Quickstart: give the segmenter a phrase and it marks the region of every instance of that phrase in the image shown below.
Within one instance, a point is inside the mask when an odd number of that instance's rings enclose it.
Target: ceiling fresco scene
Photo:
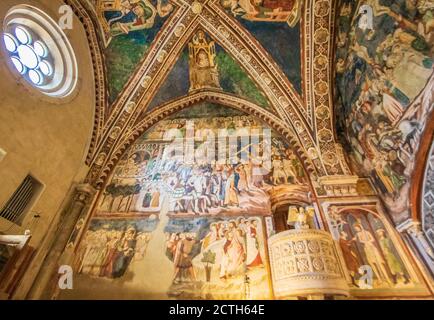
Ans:
[[[257,2],[247,1],[235,1],[221,0],[220,4],[238,20],[261,44],[268,52],[283,70],[297,92],[301,94],[301,51],[300,26],[299,22],[301,15],[303,1],[289,0],[273,1],[275,0]]]
[[[170,16],[172,12],[176,10],[176,5],[168,0],[135,0],[123,1],[101,0],[99,1],[92,1],[103,33],[109,95],[109,103],[113,103],[143,59],[156,36]],[[257,40],[267,51],[276,62],[297,92],[301,95],[301,39],[299,22],[302,4],[297,1],[284,0],[282,1],[267,1],[253,5],[248,1],[238,3],[235,7],[226,1],[217,2],[240,22],[239,23],[251,33],[253,39]],[[218,55],[218,60],[228,60],[219,49],[217,49]]]
[[[260,90],[255,83],[235,61],[217,44],[208,38],[205,33],[199,31],[184,50],[158,93],[147,109],[148,111],[176,98],[186,95],[190,92],[207,88],[222,91],[233,94],[250,101],[266,109],[270,110],[270,105],[265,96]],[[209,70],[215,74],[216,80],[206,80],[208,83],[199,83],[201,75],[200,69],[208,68],[209,64]],[[202,48],[206,51],[206,56],[200,53]],[[203,36],[203,40],[198,39]],[[203,41],[202,45],[199,41]]]
[[[113,102],[126,84],[137,65],[141,61],[164,23],[164,22],[175,8],[168,0],[148,1],[149,0],[128,1],[96,0],[91,2],[95,10],[103,32],[105,50],[107,74],[109,87],[109,102]]]

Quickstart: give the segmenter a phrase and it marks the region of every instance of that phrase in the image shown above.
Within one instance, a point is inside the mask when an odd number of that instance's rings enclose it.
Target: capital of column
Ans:
[[[410,235],[417,236],[423,235],[423,231],[422,228],[421,223],[412,219],[409,219],[396,226],[396,229],[401,233],[406,232],[410,234]]]
[[[434,251],[426,237],[422,227],[421,223],[412,219],[408,219],[395,228],[401,233],[405,232],[409,234],[413,238],[415,242],[418,242],[423,250],[428,256],[432,260],[434,261]]]
[[[328,176],[320,177],[318,181],[321,186],[323,187],[326,192],[327,196],[353,196],[358,195],[357,189],[357,185],[359,178],[358,176],[346,175],[336,175],[334,176]]]

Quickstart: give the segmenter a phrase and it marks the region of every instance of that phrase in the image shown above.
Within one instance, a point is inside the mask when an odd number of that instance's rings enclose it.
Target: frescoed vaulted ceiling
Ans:
[[[260,1],[232,0],[65,0],[81,18],[87,30],[94,63],[97,95],[95,129],[87,160],[91,168],[88,180],[98,188],[103,184],[122,154],[138,136],[165,118],[199,103],[218,104],[256,116],[286,138],[306,168],[318,195],[325,195],[335,176],[353,177],[358,168],[350,168],[341,143],[357,151],[356,139],[338,139],[348,128],[345,123],[358,96],[365,97],[361,92],[382,91],[381,85],[394,92],[381,95],[391,106],[390,117],[398,121],[397,109],[407,108],[411,117],[413,108],[411,103],[423,88],[432,69],[428,45],[432,24],[431,0],[422,2],[377,0],[356,1],[338,0],[264,0]],[[414,71],[420,74],[415,77],[400,76],[401,83],[386,80],[388,76],[399,77],[406,60],[416,59]],[[362,15],[366,15],[363,4],[372,9],[374,27],[381,31],[358,26]],[[388,59],[389,51],[398,41],[409,47],[395,56],[405,59]],[[395,125],[413,125],[410,120]],[[371,76],[385,80],[371,82]],[[389,66],[399,62],[397,69]],[[402,101],[403,105],[398,108],[397,101]]]
[[[27,268],[38,271],[27,295],[21,289],[20,296],[32,298],[47,289],[47,298],[76,299],[262,299],[299,297],[334,299],[334,294],[356,299],[423,298],[433,295],[434,254],[429,242],[434,242],[433,199],[429,178],[433,170],[423,168],[423,160],[433,153],[434,103],[434,0],[61,0],[73,8],[86,33],[89,47],[79,51],[92,61],[94,79],[77,78],[85,96],[95,89],[94,125],[85,163],[77,150],[77,160],[64,169],[72,176],[64,184],[66,198],[53,186],[59,205],[49,202],[46,211],[53,210],[53,221],[43,219],[53,237],[42,243],[37,265]],[[74,267],[74,290],[58,290],[58,265]],[[294,268],[284,268],[303,256],[311,262]],[[85,80],[94,80],[95,88],[87,88]],[[94,108],[90,99],[84,106]],[[426,188],[420,184],[425,174]]]
[[[167,0],[130,0],[126,1],[96,0],[93,5],[96,11],[104,39],[108,90],[109,94],[109,104],[113,103],[124,88],[149,49],[159,31],[165,28],[164,23],[177,8]],[[237,19],[241,25],[249,31],[254,39],[264,48],[281,69],[297,92],[301,95],[301,51],[300,26],[299,22],[301,6],[296,0],[284,1],[265,1],[262,6],[254,7],[248,1],[239,3],[236,8],[232,8],[231,2],[221,1],[221,6]],[[268,103],[264,99],[253,92],[254,86],[241,69],[219,45],[217,51],[217,61],[222,78],[224,91],[252,98],[254,102],[266,108]],[[188,85],[188,62],[184,51],[175,64],[175,68],[171,73],[171,80],[182,80],[184,87]],[[171,99],[177,92],[181,95],[186,92],[180,86],[171,81],[167,81],[163,86],[171,88]],[[153,103],[161,103],[168,100],[163,90]],[[184,70],[179,69],[182,63]]]
[[[90,45],[93,49],[98,96],[94,137],[88,157],[88,163],[92,168],[88,179],[98,186],[103,183],[122,153],[143,131],[172,114],[188,108],[199,102],[214,103],[254,115],[275,129],[289,141],[314,181],[326,176],[351,175],[343,155],[343,151],[335,139],[332,104],[332,64],[336,1],[320,0],[265,0],[253,3],[249,1],[203,0],[66,0],[88,25]],[[204,61],[200,50],[205,50],[208,56]],[[318,184],[318,192],[324,192]]]
[[[142,60],[149,49],[157,34],[162,27],[174,8],[171,4],[162,5],[161,0],[151,2],[147,1],[127,1],[97,0],[95,6],[98,16],[98,20],[104,30],[106,65],[109,94],[109,102],[112,104],[119,94],[123,89],[139,64]]]

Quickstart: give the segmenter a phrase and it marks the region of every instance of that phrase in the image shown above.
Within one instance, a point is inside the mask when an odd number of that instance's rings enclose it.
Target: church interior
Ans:
[[[434,0],[1,0],[0,7],[2,26],[0,45],[0,171],[0,300],[343,300],[434,299]]]

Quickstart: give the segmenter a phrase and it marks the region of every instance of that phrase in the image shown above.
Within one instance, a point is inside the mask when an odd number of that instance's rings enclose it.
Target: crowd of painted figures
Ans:
[[[289,149],[282,155],[276,155],[272,161],[273,167],[270,175],[263,175],[260,167],[251,161],[245,164],[240,163],[233,165],[189,165],[177,160],[166,161],[157,159],[147,164],[145,178],[138,185],[129,187],[132,192],[143,193],[143,198],[138,211],[155,208],[160,208],[161,196],[163,192],[170,196],[170,211],[177,213],[181,212],[185,213],[190,212],[197,214],[209,213],[210,208],[222,208],[239,207],[242,197],[249,198],[256,195],[267,185],[276,185],[296,183],[301,184],[304,178],[303,170],[299,161]],[[122,182],[118,184],[115,178],[113,184],[106,191],[114,197],[116,186],[122,186]],[[128,211],[129,206],[123,208]]]
[[[172,208],[174,212],[187,212],[190,208],[195,213],[201,213],[208,212],[208,208],[227,207],[236,207],[240,206],[240,197],[243,196],[249,197],[254,195],[254,191],[261,190],[266,182],[275,185],[298,181],[299,176],[296,172],[295,165],[297,164],[289,150],[283,161],[278,155],[273,162],[272,176],[268,179],[262,175],[256,165],[252,162],[244,164],[204,166],[198,167],[185,165],[181,163],[176,163],[167,170],[170,174],[165,181],[165,185],[170,189],[174,207]]]
[[[329,211],[329,215],[335,229],[339,236],[339,242],[343,253],[347,268],[352,278],[353,285],[359,286],[357,279],[361,276],[360,271],[360,267],[365,266],[371,266],[375,280],[374,287],[393,287],[399,285],[406,285],[410,283],[410,277],[383,223],[371,213],[361,213],[353,210],[342,212],[336,207],[331,207]]]
[[[132,260],[144,260],[149,242],[151,239],[151,233],[145,232],[137,232],[136,227],[130,227],[126,229],[117,229],[108,225],[99,229],[87,231],[76,256],[76,269],[78,273],[86,274],[97,277],[114,278],[120,278],[124,276]]]
[[[249,269],[265,266],[260,251],[259,219],[255,218],[245,218],[241,217],[234,220],[224,220],[210,223],[207,234],[200,240],[200,232],[189,232],[167,233],[166,250],[166,255],[174,265],[173,284],[198,281],[192,259],[201,254],[205,256],[211,254],[213,258],[202,258],[202,263],[218,268],[220,279],[225,280],[244,273]],[[75,266],[78,273],[92,276],[112,279],[121,278],[125,275],[132,261],[141,261],[146,258],[148,245],[152,237],[152,232],[139,232],[136,227],[132,226],[123,229],[115,228],[109,224],[87,231],[76,256]]]
[[[203,239],[199,240],[196,233],[176,233],[168,234],[166,254],[169,259],[174,262],[174,270],[173,283],[188,282],[198,281],[195,270],[193,259],[201,253],[203,254],[202,263],[218,269],[219,279],[224,280],[245,274],[248,269],[265,266],[261,256],[258,229],[258,219],[254,218],[248,219],[241,217],[235,220],[223,221],[210,223],[209,231]]]
[[[381,192],[397,200],[402,188],[409,180],[412,171],[414,155],[419,143],[418,136],[423,129],[423,119],[425,112],[422,105],[411,109],[411,103],[424,88],[433,70],[433,61],[430,57],[432,33],[433,9],[426,5],[427,1],[400,1],[370,0],[363,1],[364,7],[357,12],[359,2],[345,1],[341,11],[337,59],[338,86],[343,105],[342,121],[347,131],[347,136],[354,148],[354,157],[363,168],[372,175]],[[368,13],[372,13],[373,25],[364,25],[362,19],[369,20]],[[347,86],[353,82],[356,86]]]
[[[106,197],[102,207],[109,212],[128,212],[131,208],[136,211],[158,211],[165,195],[169,198],[169,212],[178,213],[207,214],[213,209],[218,210],[242,207],[242,203],[247,203],[255,197],[266,198],[264,189],[271,186],[290,184],[305,184],[305,177],[304,170],[297,156],[278,139],[273,138],[271,148],[271,161],[250,159],[244,162],[239,161],[235,164],[202,163],[197,161],[192,164],[186,163],[184,158],[170,157],[165,146],[161,144],[153,144],[151,140],[147,140],[135,145],[135,151],[126,158],[117,168],[111,183],[106,189]],[[113,200],[120,196],[122,198],[117,207],[113,209]],[[265,147],[260,143],[256,154],[260,155]],[[123,201],[128,195],[132,195],[135,200]],[[160,140],[162,135],[157,135]],[[255,147],[250,144],[249,148]]]

